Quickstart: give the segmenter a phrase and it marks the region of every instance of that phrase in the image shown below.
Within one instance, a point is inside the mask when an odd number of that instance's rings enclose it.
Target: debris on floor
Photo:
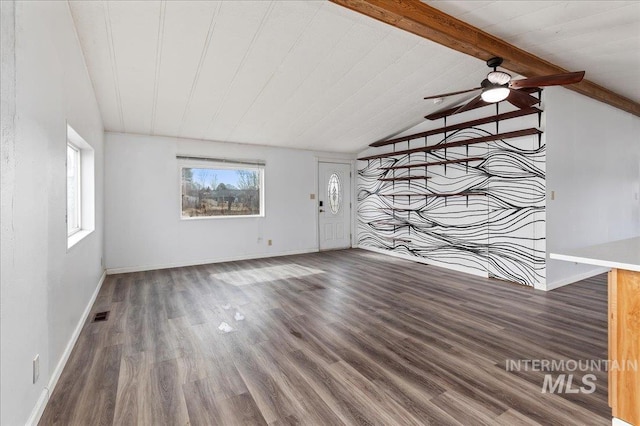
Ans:
[[[222,309],[227,310],[228,310],[232,307],[231,306],[230,304],[224,304],[226,305],[222,305]]]
[[[233,328],[228,324],[226,322],[222,322],[217,329],[224,333],[228,333],[233,331]]]
[[[239,312],[236,312],[234,318],[237,321],[241,321],[245,319],[245,316]]]

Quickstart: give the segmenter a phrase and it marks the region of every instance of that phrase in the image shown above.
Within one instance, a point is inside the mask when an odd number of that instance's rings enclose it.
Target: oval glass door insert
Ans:
[[[339,177],[335,172],[330,177],[328,183],[328,196],[329,204],[331,212],[335,215],[339,212],[341,206],[342,196],[342,192],[341,183]]]

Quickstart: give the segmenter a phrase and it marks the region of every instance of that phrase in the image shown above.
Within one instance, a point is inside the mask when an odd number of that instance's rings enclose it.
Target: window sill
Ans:
[[[67,249],[70,249],[75,245],[93,232],[93,230],[87,230],[83,229],[68,237],[67,242]]]
[[[192,216],[194,217],[181,216],[179,220],[186,221],[208,220],[210,219],[238,219],[263,218],[266,216],[263,214],[261,215],[230,215],[208,216]]]

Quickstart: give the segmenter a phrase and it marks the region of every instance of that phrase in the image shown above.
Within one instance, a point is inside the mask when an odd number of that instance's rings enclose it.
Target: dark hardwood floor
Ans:
[[[545,371],[507,371],[507,360],[599,360],[607,358],[606,278],[601,276],[546,293],[508,283],[480,278],[357,249],[107,276],[91,313],[110,310],[107,322],[86,323],[41,420],[41,425],[188,425],[283,424],[470,425],[610,425],[606,371],[574,371],[573,389],[579,387],[584,374],[596,374],[595,393],[542,393]],[[222,321],[234,329],[227,334],[217,329]],[[237,310],[246,318],[240,322],[233,318]],[[554,381],[563,372],[553,371]]]

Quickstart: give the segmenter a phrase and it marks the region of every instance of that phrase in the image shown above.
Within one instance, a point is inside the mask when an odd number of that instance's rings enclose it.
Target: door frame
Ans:
[[[351,177],[349,181],[351,186],[351,193],[349,217],[350,225],[351,229],[348,248],[353,248],[357,246],[355,243],[356,239],[355,215],[357,194],[356,196],[356,175],[355,167],[356,161],[349,158],[323,157],[316,156],[315,179],[314,177],[315,187],[315,197],[314,201],[316,229],[316,243],[317,251],[320,251],[320,234],[319,211],[318,201],[319,199],[319,175],[320,163],[333,163],[349,165],[349,168]]]

